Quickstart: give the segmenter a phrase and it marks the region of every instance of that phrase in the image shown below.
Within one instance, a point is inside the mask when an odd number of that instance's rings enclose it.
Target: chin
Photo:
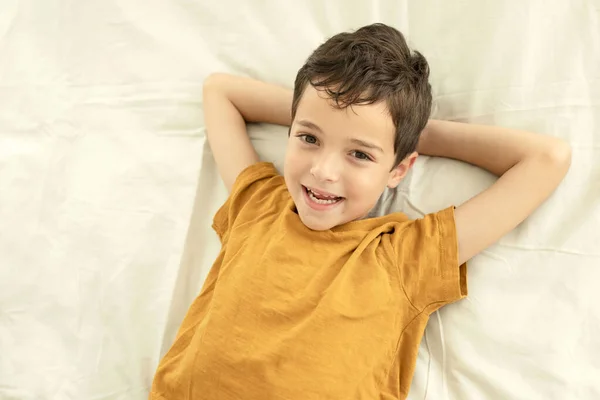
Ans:
[[[330,229],[340,224],[317,219],[313,217],[307,217],[299,214],[301,220],[304,225],[308,228],[314,231],[325,231]]]

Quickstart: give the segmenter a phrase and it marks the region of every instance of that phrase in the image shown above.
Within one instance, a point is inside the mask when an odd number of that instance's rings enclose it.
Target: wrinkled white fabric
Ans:
[[[210,227],[212,216],[227,196],[204,140],[201,94],[203,79],[213,70],[243,74],[292,87],[295,73],[312,49],[332,34],[378,21],[397,26],[430,61],[436,104],[434,117],[522,128],[564,138],[573,146],[573,166],[562,186],[530,219],[470,263],[469,298],[433,315],[422,344],[410,399],[600,399],[600,290],[600,88],[600,6],[597,0],[526,2],[514,0],[501,2],[422,0],[264,2],[159,0],[133,1],[4,0],[0,5],[0,400],[75,399],[79,400],[144,399],[158,361],[170,345],[178,326],[217,254],[218,242]],[[494,182],[489,174],[459,162],[422,158],[397,192],[386,193],[374,214],[397,209],[415,217],[463,201]],[[261,156],[281,167],[287,136],[282,127],[255,126],[250,131]]]

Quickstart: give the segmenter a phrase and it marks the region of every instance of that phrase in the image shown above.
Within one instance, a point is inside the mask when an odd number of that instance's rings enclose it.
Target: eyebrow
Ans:
[[[322,133],[322,129],[319,126],[312,122],[307,120],[300,120],[296,122],[298,123],[298,124],[303,126],[314,130],[320,133]]]
[[[372,143],[367,142],[359,139],[354,138],[350,140],[352,142],[366,148],[377,150],[381,152],[382,153],[384,153],[383,149],[380,147]]]
[[[356,138],[353,138],[349,140],[353,143],[361,146],[367,148],[380,151],[382,153],[384,153],[383,149],[379,146],[375,144]],[[323,132],[321,128],[313,122],[306,120],[298,120],[297,122],[298,124],[321,133]]]

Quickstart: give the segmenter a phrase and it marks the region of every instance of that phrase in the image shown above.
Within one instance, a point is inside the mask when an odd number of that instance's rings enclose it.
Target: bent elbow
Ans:
[[[231,76],[225,73],[216,72],[218,73],[213,73],[208,76],[204,79],[203,86],[203,91],[205,92],[217,90],[222,91],[225,89],[231,79]]]
[[[553,138],[552,142],[548,148],[543,152],[544,158],[545,161],[556,168],[558,170],[564,175],[568,170],[571,164],[572,154],[572,149],[569,143],[562,139],[557,138]]]

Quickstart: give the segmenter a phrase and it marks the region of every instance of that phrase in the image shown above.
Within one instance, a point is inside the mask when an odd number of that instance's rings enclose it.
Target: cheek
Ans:
[[[286,151],[284,167],[284,173],[286,177],[291,178],[298,178],[303,172],[309,162],[309,157],[303,154],[302,150],[300,149],[292,143],[288,143],[288,147]]]
[[[371,206],[375,204],[385,189],[388,179],[388,175],[382,171],[375,171],[371,168],[360,173],[355,173],[348,177],[350,180],[350,185],[352,188],[352,193],[357,199],[361,199],[361,203],[365,203],[366,205]]]

